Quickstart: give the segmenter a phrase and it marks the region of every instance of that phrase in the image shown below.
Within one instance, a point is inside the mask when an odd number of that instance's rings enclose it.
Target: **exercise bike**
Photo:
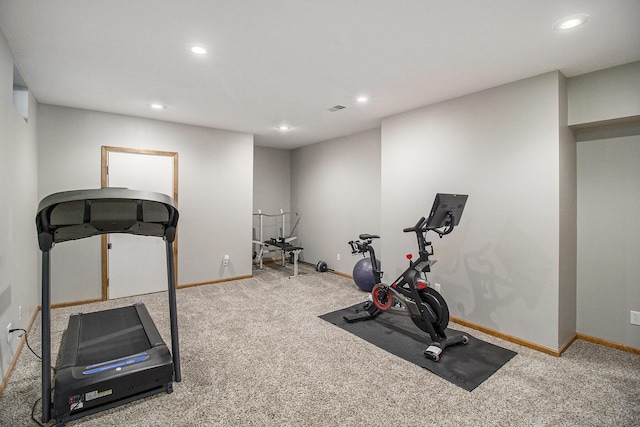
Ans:
[[[446,336],[445,331],[449,321],[449,311],[443,296],[430,286],[425,275],[436,261],[429,258],[434,255],[432,243],[426,240],[426,232],[433,231],[441,237],[451,233],[458,224],[468,196],[438,193],[428,218],[422,217],[413,227],[405,228],[402,232],[415,232],[417,239],[419,257],[413,262],[411,254],[407,255],[409,266],[391,285],[382,283],[383,272],[379,268],[372,242],[380,236],[369,234],[359,234],[359,240],[349,242],[353,255],[361,254],[365,256],[368,252],[371,262],[375,283],[371,293],[371,301],[365,302],[360,313],[350,316],[343,316],[348,323],[372,319],[384,311],[394,310],[408,312],[414,324],[423,331],[429,334],[432,342],[423,353],[427,357],[436,362],[440,360],[440,356],[446,347],[459,344],[467,344],[469,339],[466,335]]]

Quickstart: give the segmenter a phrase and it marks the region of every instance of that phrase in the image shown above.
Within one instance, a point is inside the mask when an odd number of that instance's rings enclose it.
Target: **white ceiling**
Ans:
[[[640,60],[640,0],[180,0],[0,0],[0,26],[13,52],[24,79],[39,102],[251,133],[257,145],[292,148],[379,127],[382,117],[558,69],[568,77]],[[559,18],[580,13],[591,16],[584,26],[560,34],[551,27]],[[186,50],[186,44],[198,42],[212,49],[207,57],[197,57]],[[148,108],[153,101],[168,105],[159,112]],[[371,100],[363,105],[356,102],[355,97],[366,94]],[[293,128],[285,134],[275,128],[284,123]],[[334,113],[327,110],[339,103],[347,108]]]

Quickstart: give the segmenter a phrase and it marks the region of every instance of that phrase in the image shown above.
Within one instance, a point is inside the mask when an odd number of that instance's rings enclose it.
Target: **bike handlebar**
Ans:
[[[414,227],[407,228],[403,229],[403,232],[414,232],[423,231],[422,228],[426,219],[425,217],[421,217],[418,221]]]
[[[425,227],[426,219],[425,217],[421,217],[418,221],[415,226],[403,229],[403,232],[414,232],[418,233],[421,232],[425,232],[431,230],[437,233],[441,237],[448,234],[452,232],[454,228],[455,218],[452,212],[448,212],[448,216],[449,220],[445,227],[443,231],[438,230],[437,228]]]
[[[348,242],[352,249],[352,255],[354,255],[358,253],[363,253],[363,254],[368,251],[367,245],[368,246],[367,242],[354,241],[350,241]]]

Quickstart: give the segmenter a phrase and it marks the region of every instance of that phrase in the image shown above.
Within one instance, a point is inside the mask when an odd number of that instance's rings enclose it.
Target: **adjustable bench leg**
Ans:
[[[294,276],[295,278],[298,274],[298,260],[299,254],[298,250],[294,250],[293,252],[294,258]]]

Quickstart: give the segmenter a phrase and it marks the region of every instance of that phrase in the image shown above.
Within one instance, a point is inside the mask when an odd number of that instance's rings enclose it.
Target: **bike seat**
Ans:
[[[365,240],[380,238],[380,236],[378,235],[364,234],[360,234],[358,239]]]

